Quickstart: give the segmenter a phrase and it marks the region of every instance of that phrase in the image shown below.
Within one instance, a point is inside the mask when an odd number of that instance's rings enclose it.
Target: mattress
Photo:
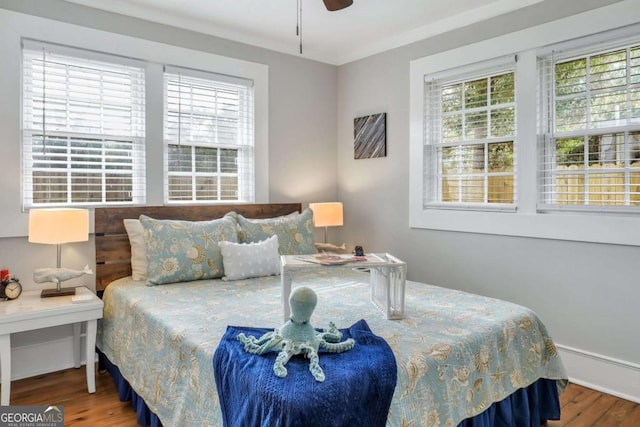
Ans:
[[[552,339],[536,314],[527,308],[503,301],[412,281],[406,283],[405,316],[400,320],[389,320],[370,302],[369,273],[330,268],[296,275],[292,287],[309,286],[318,294],[318,304],[310,323],[317,328],[326,328],[331,321],[339,328],[347,327],[364,318],[373,332],[387,341],[396,356],[398,378],[387,425],[456,426],[463,420],[481,413],[490,406],[541,378],[558,380],[558,387],[564,386],[567,376]],[[221,413],[213,374],[212,359],[216,348],[228,325],[267,328],[282,326],[282,312],[279,276],[271,276],[239,281],[207,280],[150,287],[129,277],[116,280],[104,292],[104,317],[99,324],[97,346],[112,362],[165,426],[222,426]]]

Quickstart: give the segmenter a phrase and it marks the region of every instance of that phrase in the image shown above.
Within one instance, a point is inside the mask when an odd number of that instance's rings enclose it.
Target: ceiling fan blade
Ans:
[[[353,4],[353,0],[323,0],[324,3],[328,11],[337,11],[352,5]]]

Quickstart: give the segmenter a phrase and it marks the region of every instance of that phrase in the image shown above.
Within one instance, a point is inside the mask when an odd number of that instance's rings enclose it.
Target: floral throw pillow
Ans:
[[[141,214],[140,221],[144,229],[148,263],[147,270],[147,285],[156,285],[222,277],[224,273],[221,251],[218,242],[223,241],[237,242],[237,233],[236,224],[231,218],[225,218],[208,221],[199,221],[157,220]]]
[[[236,216],[239,229],[238,237],[241,243],[254,243],[262,241],[274,235],[277,235],[279,244],[279,252],[281,255],[302,254],[308,254],[315,253],[315,240],[313,232],[314,228],[313,221],[313,213],[310,209],[306,209],[301,213],[265,219],[248,219],[239,214]]]

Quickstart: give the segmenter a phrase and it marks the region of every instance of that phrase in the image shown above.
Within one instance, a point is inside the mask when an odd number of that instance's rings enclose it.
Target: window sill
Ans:
[[[424,209],[420,207],[413,207],[410,213],[410,227],[445,231],[464,232],[520,237],[613,244],[622,245],[640,246],[640,233],[636,233],[640,226],[640,217],[633,215],[608,215],[588,213],[565,212],[561,214],[555,213],[492,212],[445,209]]]
[[[498,204],[496,203],[492,204],[470,203],[459,203],[437,202],[433,202],[426,205],[425,209],[459,210],[464,211],[499,212],[516,212],[517,208],[514,204]]]

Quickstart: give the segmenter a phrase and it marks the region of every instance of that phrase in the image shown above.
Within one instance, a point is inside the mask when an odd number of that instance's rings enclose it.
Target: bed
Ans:
[[[536,314],[527,308],[498,300],[407,280],[404,319],[390,321],[371,303],[368,273],[341,269],[339,273],[329,268],[296,276],[293,286],[310,286],[318,294],[318,305],[311,320],[315,327],[326,327],[330,320],[342,329],[364,319],[375,334],[385,339],[396,357],[398,378],[387,422],[388,426],[448,426],[537,425],[559,417],[558,395],[566,384],[567,376],[552,339]],[[301,204],[288,204],[163,207],[95,208],[96,287],[105,302],[104,316],[99,325],[97,343],[102,363],[116,379],[123,399],[132,399],[141,425],[187,426],[222,426],[220,407],[213,374],[212,357],[228,325],[269,328],[282,326],[282,312],[279,275],[236,280],[207,279],[147,286],[146,281],[132,279],[131,247],[123,221],[144,215],[159,220],[202,221],[225,217],[231,210],[243,218],[266,219],[301,213]],[[261,223],[262,231],[272,230]]]

